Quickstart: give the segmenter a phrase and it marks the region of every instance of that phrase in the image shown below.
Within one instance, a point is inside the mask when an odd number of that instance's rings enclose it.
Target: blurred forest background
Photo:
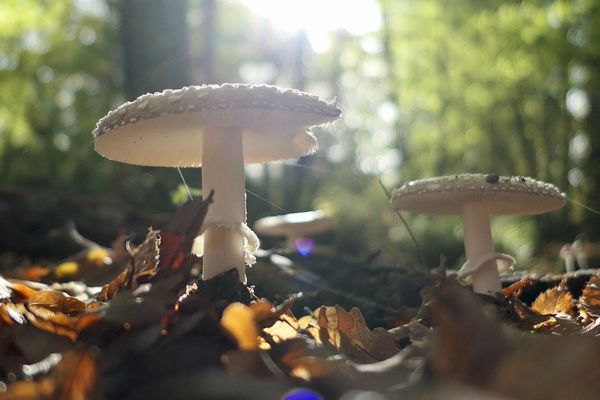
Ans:
[[[1,0],[0,5],[0,252],[33,257],[64,257],[67,250],[58,245],[66,220],[73,220],[84,235],[107,246],[122,228],[142,235],[149,224],[159,225],[186,196],[177,170],[131,166],[108,161],[94,152],[91,132],[99,118],[123,102],[144,93],[193,84],[233,82],[264,83],[295,88],[338,100],[344,118],[333,126],[316,130],[321,148],[314,157],[247,167],[247,182],[248,194],[249,225],[262,216],[322,208],[336,214],[339,227],[321,240],[342,254],[364,257],[382,249],[382,261],[391,264],[414,257],[408,234],[388,206],[380,181],[389,189],[411,179],[468,172],[531,176],[558,185],[571,200],[561,212],[536,218],[501,218],[494,220],[494,235],[499,248],[516,255],[520,264],[531,265],[533,256],[549,255],[552,265],[559,263],[556,249],[579,236],[593,242],[600,240],[600,217],[575,203],[600,209],[600,0],[458,0],[451,2],[437,0],[239,0]],[[442,252],[455,265],[463,252],[459,217],[405,216],[426,253],[428,264],[435,265]],[[200,187],[200,170],[182,170],[191,187]]]

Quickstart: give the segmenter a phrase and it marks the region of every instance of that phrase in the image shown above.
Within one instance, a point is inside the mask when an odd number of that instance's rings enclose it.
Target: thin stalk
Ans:
[[[426,270],[428,269],[423,252],[411,230],[408,224],[399,211],[394,209],[394,211],[404,226],[407,231],[416,250],[423,266]],[[383,190],[388,200],[391,200],[391,195],[380,179],[379,183]]]

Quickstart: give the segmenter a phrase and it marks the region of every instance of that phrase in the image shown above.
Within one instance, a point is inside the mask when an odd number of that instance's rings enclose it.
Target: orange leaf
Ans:
[[[585,323],[589,323],[593,319],[597,319],[600,314],[600,275],[593,275],[588,281],[582,292],[582,293],[578,300],[578,306],[580,314],[583,318]]]
[[[557,313],[571,314],[574,309],[574,303],[572,295],[567,291],[558,286],[547,290],[539,295],[530,307],[540,315],[559,314]]]
[[[50,274],[50,269],[45,267],[39,266],[35,265],[37,266],[32,266],[25,269],[23,273],[23,278],[34,281],[39,281],[44,277]]]
[[[524,288],[532,284],[534,282],[528,277],[523,277],[522,279],[518,281],[503,289],[502,288],[502,293],[505,298],[508,298],[514,296],[519,296],[523,288]]]
[[[10,280],[9,282],[13,285],[12,290],[17,293],[22,297],[26,299],[30,297],[37,292],[37,291],[22,283],[18,281],[16,281]]]
[[[221,325],[225,331],[235,338],[236,341],[240,350],[257,350],[259,346],[258,338],[259,332],[254,318],[254,314],[251,308],[241,303],[231,303],[224,311],[221,320]]]
[[[55,368],[54,374],[56,383],[54,398],[61,399],[77,399],[83,400],[87,398],[96,381],[96,366],[94,358],[91,351],[80,351],[78,352],[72,351],[65,354],[62,360]]]
[[[51,290],[40,290],[35,293],[29,298],[28,303],[31,306],[40,306],[45,307],[49,309],[55,309],[59,303],[65,296],[62,292]]]
[[[128,268],[126,268],[115,278],[109,283],[104,286],[99,294],[98,293],[97,299],[100,301],[107,301],[111,299],[115,294],[125,286],[128,280],[130,274]]]
[[[372,332],[368,328],[359,308],[352,308],[348,313],[341,307],[336,305],[335,307],[321,307],[318,312],[317,323],[326,335],[330,344],[334,346],[337,350],[359,357],[364,361],[383,360],[395,355],[399,350],[391,334],[382,328],[377,329]]]

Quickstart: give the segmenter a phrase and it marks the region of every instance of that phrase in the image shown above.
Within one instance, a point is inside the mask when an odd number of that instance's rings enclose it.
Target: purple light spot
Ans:
[[[300,255],[305,257],[308,256],[314,251],[316,244],[314,240],[310,238],[298,238],[300,239],[296,239],[294,243],[297,251]]]
[[[307,389],[294,389],[283,396],[282,400],[322,400],[322,397],[317,393],[311,390]]]

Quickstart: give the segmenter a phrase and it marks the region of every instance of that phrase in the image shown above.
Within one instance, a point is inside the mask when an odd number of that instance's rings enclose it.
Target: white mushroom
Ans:
[[[561,208],[565,203],[565,196],[553,185],[525,177],[500,177],[496,175],[474,174],[462,174],[419,180],[410,182],[395,190],[392,195],[391,203],[394,209],[435,214],[462,214],[463,218],[465,252],[467,260],[458,273],[459,279],[472,275],[473,290],[478,293],[493,294],[501,290],[498,268],[496,260],[504,260],[514,264],[514,259],[510,256],[495,252],[491,234],[490,215],[531,215],[540,214]]]
[[[333,121],[342,113],[333,103],[299,91],[263,85],[225,84],[221,85],[193,86],[144,95],[113,110],[99,121],[94,131],[96,152],[110,159],[136,165],[182,167],[202,167],[203,193],[214,191],[214,202],[210,207],[202,228],[204,243],[203,279],[207,280],[231,268],[239,269],[241,280],[245,282],[245,264],[251,264],[255,261],[251,253],[259,246],[257,237],[246,225],[245,186],[244,164],[299,157],[313,153],[317,147],[316,139],[307,129]]]
[[[576,253],[573,248],[572,244],[567,243],[562,246],[559,252],[559,256],[565,261],[565,266],[566,272],[574,272],[576,269],[575,265]]]
[[[572,244],[572,248],[575,257],[577,261],[578,267],[580,269],[589,269],[588,258],[588,243],[581,239],[576,239]]]
[[[297,247],[297,241],[301,238],[305,236],[322,232],[332,229],[335,224],[334,218],[321,211],[313,211],[266,217],[257,220],[254,227],[258,233],[268,236],[282,236],[286,237],[286,248],[291,251],[296,251]]]

